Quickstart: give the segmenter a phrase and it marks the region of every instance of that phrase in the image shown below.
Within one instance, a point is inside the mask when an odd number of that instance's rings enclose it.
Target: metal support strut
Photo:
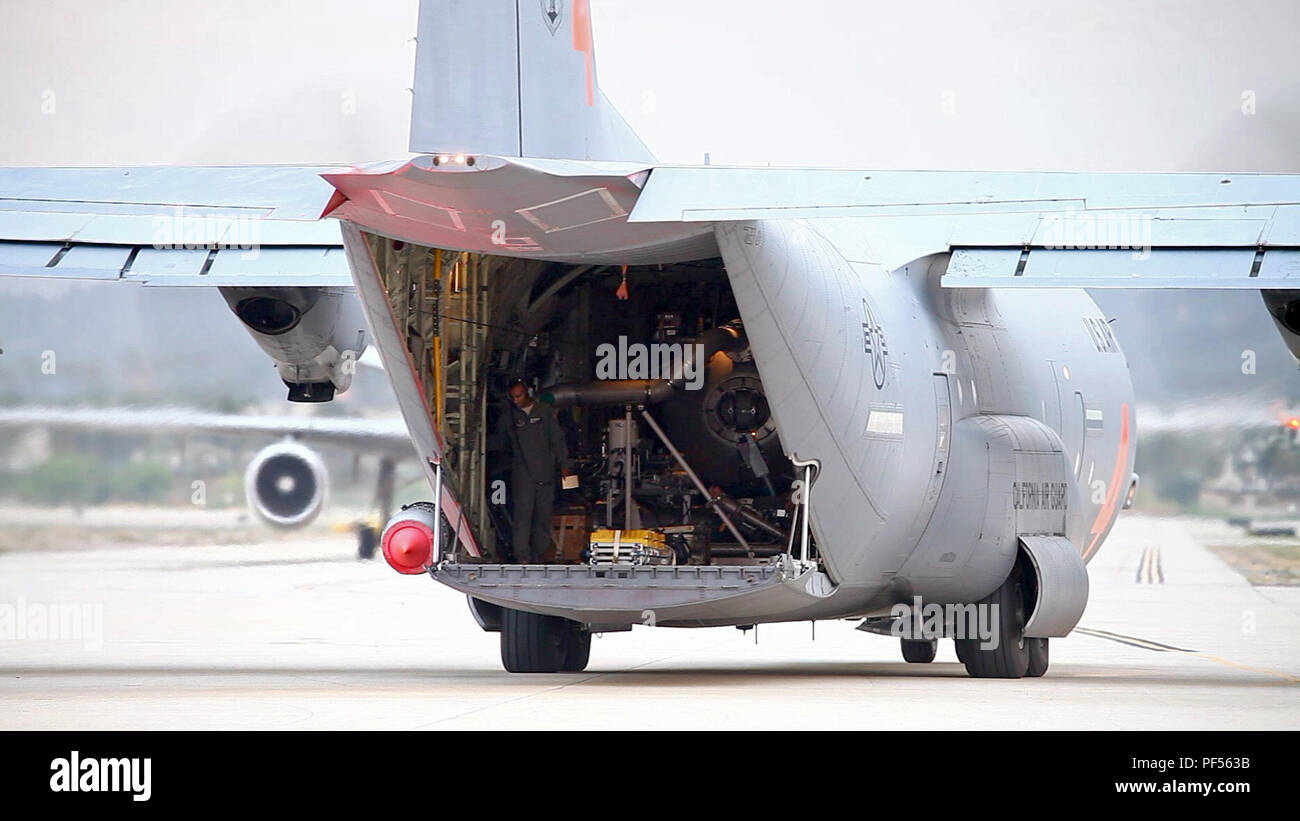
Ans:
[[[623,468],[624,478],[624,530],[629,531],[633,529],[633,438],[631,434],[632,426],[632,408],[629,404],[625,409],[624,448],[624,464]]]
[[[649,425],[703,495],[707,504],[715,511],[738,542],[746,551],[751,559],[754,555],[752,549],[725,511],[715,504],[707,488],[666,434],[649,413],[643,407],[640,412]]]
[[[811,489],[814,477],[819,470],[819,463],[815,460],[801,460],[792,455],[790,460],[797,470],[802,470],[802,477],[795,500],[798,505],[799,517],[799,553],[796,560],[805,563],[810,562],[809,523],[810,519]],[[787,552],[793,553],[795,533],[792,527]]]
[[[433,529],[434,539],[431,565],[436,567],[442,559],[441,553],[442,543],[442,526],[441,501],[443,485],[442,459],[435,461],[434,518]]]

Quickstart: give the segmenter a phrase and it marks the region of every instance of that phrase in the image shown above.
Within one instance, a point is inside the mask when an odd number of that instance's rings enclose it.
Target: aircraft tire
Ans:
[[[1026,677],[1041,677],[1046,673],[1049,665],[1049,638],[1026,638],[1029,652],[1029,662]]]
[[[901,647],[904,660],[909,663],[929,663],[933,661],[937,652],[937,640],[916,640],[900,639]]]
[[[581,629],[581,625],[563,618],[525,612],[503,607],[500,640],[502,664],[509,673],[529,673],[578,672],[585,668],[589,658],[590,634]]]
[[[358,529],[358,559],[364,561],[368,561],[373,559],[379,544],[379,535],[374,528],[367,526],[363,526]]]
[[[966,649],[967,645],[960,639],[954,639],[955,650],[959,661],[965,664],[967,657]]]
[[[1001,586],[978,603],[982,607],[997,606],[997,647],[982,650],[980,638],[958,639],[959,653],[970,676],[978,678],[1022,678],[1029,670],[1029,640],[1024,635],[1025,610],[1021,580],[1018,573],[1014,572]]]
[[[563,645],[563,660],[560,670],[562,672],[581,672],[585,669],[589,661],[591,645],[591,633],[576,626],[572,628],[566,628],[565,639]]]

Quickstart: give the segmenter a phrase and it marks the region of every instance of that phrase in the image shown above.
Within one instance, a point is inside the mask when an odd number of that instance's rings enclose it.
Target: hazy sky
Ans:
[[[1292,0],[1170,0],[847,2],[828,0],[592,0],[601,85],[662,160],[695,162],[710,151],[715,162],[909,167],[1300,171],[1300,4]],[[174,3],[161,0],[0,0],[0,162],[11,164],[78,164],[371,161],[406,154],[417,3],[412,0],[218,0]]]

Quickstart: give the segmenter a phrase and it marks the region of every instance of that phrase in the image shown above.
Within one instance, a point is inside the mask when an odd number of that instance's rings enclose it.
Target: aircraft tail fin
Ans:
[[[597,85],[588,0],[420,0],[410,150],[420,153],[458,152],[548,158],[651,162],[654,157],[604,96]]]

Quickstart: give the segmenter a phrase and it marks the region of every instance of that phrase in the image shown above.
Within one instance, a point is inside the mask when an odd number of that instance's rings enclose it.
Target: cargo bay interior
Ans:
[[[557,487],[547,564],[744,564],[786,552],[799,525],[797,473],[784,455],[721,259],[648,266],[580,265],[442,250],[367,234],[367,239],[419,379],[432,420],[446,446],[443,474],[462,506],[487,562],[512,562],[509,459],[494,435],[510,381],[522,378],[539,400],[552,404],[564,433],[577,488]]]

